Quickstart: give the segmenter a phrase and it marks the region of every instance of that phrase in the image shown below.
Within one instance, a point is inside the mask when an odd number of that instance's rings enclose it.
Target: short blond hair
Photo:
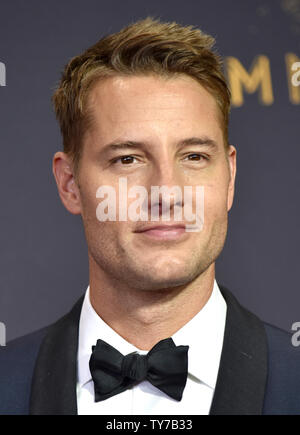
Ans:
[[[222,58],[212,49],[216,40],[211,36],[192,26],[182,26],[175,22],[162,22],[158,19],[148,17],[125,27],[116,33],[105,36],[81,54],[72,58],[64,68],[60,82],[52,96],[56,117],[59,123],[63,140],[64,152],[71,157],[76,173],[81,155],[83,138],[88,126],[91,117],[87,109],[87,98],[93,84],[106,77],[120,75],[141,75],[154,74],[165,77],[171,77],[180,74],[185,74],[197,80],[215,99],[219,108],[220,119],[225,146],[229,147],[228,138],[228,127],[231,95],[222,70]]]

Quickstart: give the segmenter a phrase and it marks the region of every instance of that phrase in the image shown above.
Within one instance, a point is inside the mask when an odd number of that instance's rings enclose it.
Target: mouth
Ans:
[[[186,228],[184,224],[178,224],[176,225],[157,225],[145,226],[135,231],[135,233],[145,236],[151,239],[162,241],[163,240],[176,240],[181,239],[184,235],[188,235]]]

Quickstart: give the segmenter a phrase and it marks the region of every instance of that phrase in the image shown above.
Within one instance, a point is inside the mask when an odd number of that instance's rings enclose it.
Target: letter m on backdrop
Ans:
[[[232,105],[238,107],[244,104],[243,90],[250,94],[254,93],[255,91],[259,90],[259,99],[262,105],[269,105],[273,103],[274,99],[273,95],[270,65],[269,59],[263,55],[255,57],[249,72],[248,72],[236,57],[226,57],[227,75],[232,97]]]

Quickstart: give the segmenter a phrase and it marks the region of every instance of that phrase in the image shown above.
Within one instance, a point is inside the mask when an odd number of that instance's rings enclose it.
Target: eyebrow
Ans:
[[[188,138],[181,140],[176,144],[176,148],[180,148],[185,146],[198,145],[205,145],[214,150],[218,149],[218,145],[216,141],[212,139],[207,136],[200,137],[194,137]],[[117,150],[132,148],[136,149],[146,147],[146,145],[144,142],[134,141],[128,140],[130,141],[116,141],[106,144],[102,149],[102,151]]]

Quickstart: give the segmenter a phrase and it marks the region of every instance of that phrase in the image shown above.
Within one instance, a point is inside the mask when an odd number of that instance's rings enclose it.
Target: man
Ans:
[[[230,95],[221,67],[221,59],[212,50],[214,39],[196,29],[146,18],[102,39],[67,65],[53,99],[64,142],[64,152],[57,152],[53,159],[53,171],[61,200],[71,214],[81,214],[87,240],[89,261],[89,285],[85,294],[68,314],[53,325],[14,341],[1,351],[0,371],[1,391],[0,412],[12,414],[289,414],[300,413],[300,378],[298,371],[300,355],[292,345],[289,334],[262,322],[239,304],[229,290],[218,284],[215,278],[215,262],[225,243],[228,213],[233,203],[236,168],[236,148],[228,143],[228,126]],[[169,198],[160,192],[155,198],[155,186],[169,189]],[[150,194],[139,201],[129,190]],[[176,218],[186,205],[186,213]],[[187,213],[196,207],[196,214]]]

